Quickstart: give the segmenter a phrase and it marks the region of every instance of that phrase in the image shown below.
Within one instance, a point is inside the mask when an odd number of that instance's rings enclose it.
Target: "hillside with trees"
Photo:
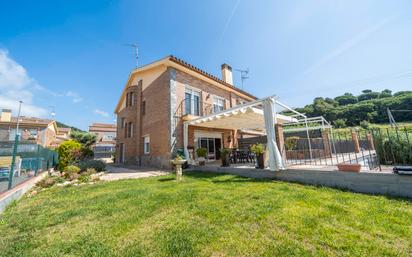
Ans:
[[[343,94],[334,98],[330,98],[316,97],[313,101],[313,103],[301,108],[296,108],[297,111],[304,113],[309,117],[322,116],[333,123],[335,127],[355,126],[370,123],[388,123],[387,107],[391,110],[396,122],[412,122],[412,91],[402,91],[394,93],[390,90],[386,89],[381,92],[377,92],[367,89],[368,90],[363,90],[361,94],[356,96],[350,93]]]

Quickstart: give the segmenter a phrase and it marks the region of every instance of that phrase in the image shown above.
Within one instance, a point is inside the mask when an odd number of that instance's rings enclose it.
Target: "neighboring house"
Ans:
[[[70,140],[71,128],[62,127],[58,127],[57,130],[56,139],[54,143],[53,144],[54,147],[58,147],[59,145],[65,141],[66,141]]]
[[[32,141],[44,147],[51,147],[56,140],[57,125],[54,120],[45,119],[30,117],[21,116],[19,124],[19,132],[21,136],[20,140],[25,141]],[[1,113],[0,120],[0,141],[14,141],[16,133],[17,117],[12,117],[12,111],[4,108]]]
[[[96,159],[111,159],[114,152],[115,152],[116,140],[116,134],[117,128],[115,124],[96,123],[92,123],[89,127],[89,132],[97,135],[96,145],[94,147],[94,155]]]
[[[133,70],[129,76],[115,110],[117,117],[117,136],[116,140],[117,162],[147,166],[170,167],[170,160],[176,151],[182,151],[183,145],[183,122],[200,116],[204,116],[242,104],[256,99],[256,97],[234,86],[232,76],[232,68],[226,64],[221,65],[222,80],[204,71],[173,56],[169,56],[160,60]],[[189,147],[194,151],[199,147],[207,147],[209,159],[219,159],[221,147],[230,148],[237,146],[237,139],[241,132],[237,130],[215,129],[189,126]]]

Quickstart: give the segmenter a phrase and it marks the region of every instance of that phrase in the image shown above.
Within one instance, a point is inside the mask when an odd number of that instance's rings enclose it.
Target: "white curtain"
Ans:
[[[275,117],[274,119],[275,113],[274,109],[275,107],[275,98],[268,98],[263,101],[264,115],[265,125],[267,136],[267,143],[269,154],[269,168],[273,171],[284,170],[285,168],[282,158],[276,143],[276,135],[274,127],[275,123]]]

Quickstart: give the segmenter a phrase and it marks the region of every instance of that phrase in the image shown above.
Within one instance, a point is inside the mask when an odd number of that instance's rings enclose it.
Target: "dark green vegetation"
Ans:
[[[296,110],[305,113],[310,117],[323,116],[328,120],[333,122],[336,127],[355,126],[360,125],[364,126],[368,123],[388,123],[387,107],[388,108],[393,111],[393,116],[397,122],[403,122],[412,121],[412,111],[407,112],[402,110],[412,110],[412,91],[403,91],[392,94],[391,90],[385,90],[381,92],[376,92],[369,90],[363,90],[361,95],[355,96],[350,93],[345,93],[344,95],[333,98],[328,98],[318,97],[314,99],[312,104],[307,105],[303,108],[297,108]]]
[[[74,131],[84,132],[84,131],[76,127],[70,126],[65,124],[58,121],[56,121],[57,125],[57,127],[66,128],[71,128],[73,132]]]
[[[175,183],[173,175],[143,179],[101,183],[78,187],[53,187],[30,198],[25,198],[7,209],[1,218],[0,233],[0,256],[6,256],[363,256],[412,256],[412,202],[405,200],[390,199],[383,196],[371,196],[324,188],[319,188],[281,182],[249,179],[228,175],[185,173],[183,182]]]

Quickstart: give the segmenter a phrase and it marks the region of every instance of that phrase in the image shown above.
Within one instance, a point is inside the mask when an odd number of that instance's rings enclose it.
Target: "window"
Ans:
[[[122,129],[123,128],[125,127],[125,118],[121,118],[120,124],[121,123],[120,125]]]
[[[126,122],[125,131],[125,138],[129,138],[133,137],[133,124],[132,122],[128,122],[127,124]]]
[[[150,152],[150,136],[144,136],[144,154],[149,154]]]
[[[214,97],[213,104],[213,109],[215,113],[218,112],[219,112],[225,109],[225,100],[222,98],[218,97]]]
[[[185,114],[190,114],[198,116],[200,116],[200,92],[189,88],[186,88],[185,93]]]
[[[130,92],[126,94],[126,107],[130,106],[134,106],[135,104],[135,94],[134,92]]]

